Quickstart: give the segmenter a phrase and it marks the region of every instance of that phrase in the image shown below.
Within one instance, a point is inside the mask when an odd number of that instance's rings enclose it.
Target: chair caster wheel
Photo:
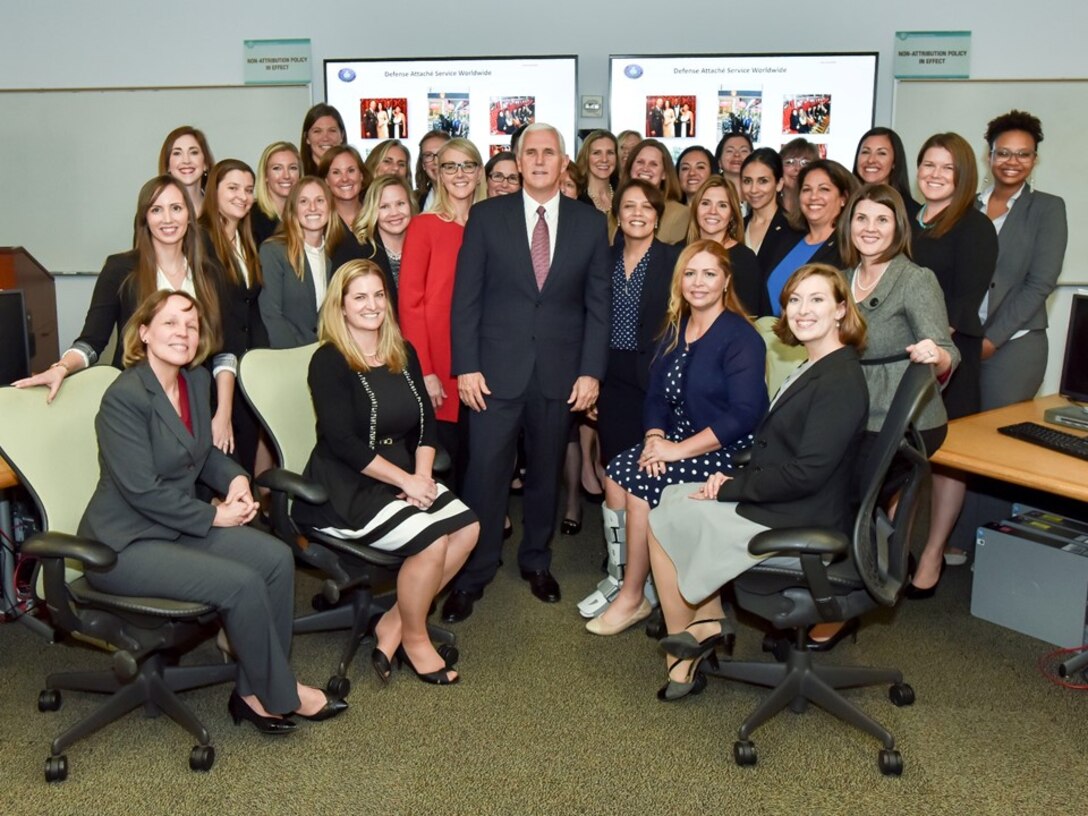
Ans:
[[[889,689],[889,699],[895,706],[900,707],[912,705],[915,701],[915,693],[912,687],[906,683],[899,683],[892,685]]]
[[[62,782],[68,777],[68,764],[66,756],[62,754],[63,755],[51,756],[46,760],[45,769],[45,778],[47,782]]]
[[[739,766],[754,766],[757,762],[757,755],[755,746],[753,742],[749,740],[739,740],[734,743],[733,751],[735,763]]]
[[[197,745],[192,748],[189,759],[189,765],[190,769],[196,772],[206,772],[211,770],[215,760],[215,748],[211,745]]]
[[[334,697],[342,699],[346,697],[350,693],[351,687],[350,681],[347,677],[340,675],[334,675],[329,680],[326,686],[326,690],[328,694]]]
[[[60,709],[62,702],[61,693],[57,690],[47,689],[40,692],[37,705],[40,712],[47,712],[56,711]]]
[[[451,668],[455,666],[459,660],[459,650],[455,645],[449,644],[442,644],[437,647],[436,651],[445,662],[447,668]]]
[[[902,774],[904,765],[901,754],[898,750],[890,749],[882,749],[879,753],[878,762],[879,768],[881,773],[886,776],[899,776]]]

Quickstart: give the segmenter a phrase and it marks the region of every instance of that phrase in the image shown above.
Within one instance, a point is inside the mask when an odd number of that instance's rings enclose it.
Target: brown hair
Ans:
[[[207,231],[219,263],[228,279],[241,288],[246,288],[246,282],[233,245],[227,237],[219,210],[217,191],[222,178],[229,172],[240,171],[255,179],[255,174],[248,164],[236,159],[226,159],[217,163],[209,173],[206,199],[199,221]],[[253,285],[261,285],[262,280],[258,251],[253,236],[251,224],[251,210],[237,224],[237,233],[243,259]]]
[[[209,172],[215,161],[205,135],[202,131],[189,125],[185,125],[176,128],[167,135],[160,150],[158,169],[160,175],[168,174],[169,158],[175,142],[181,137],[187,135],[191,136],[195,139],[202,151],[205,165],[205,171],[200,183],[201,191],[205,189]]]
[[[313,175],[317,173],[317,164],[314,159],[312,149],[307,140],[308,131],[313,127],[317,120],[326,116],[334,119],[341,133],[341,144],[346,144],[347,134],[343,119],[339,112],[334,106],[324,103],[319,103],[311,107],[304,118],[300,140],[301,175]]]
[[[188,220],[185,234],[182,240],[182,250],[190,269],[196,294],[209,325],[209,338],[215,348],[218,344],[219,322],[219,305],[217,291],[205,268],[195,209],[189,196],[181,183],[170,175],[161,175],[151,179],[143,185],[138,195],[137,207],[134,219],[134,249],[136,253],[136,265],[123,285],[132,287],[135,302],[141,302],[158,289],[157,276],[158,262],[147,219],[148,212],[165,189],[172,186],[180,192],[188,214]]]
[[[844,209],[844,217],[840,219],[837,229],[840,252],[844,264],[848,267],[854,267],[860,262],[861,256],[852,240],[852,222],[857,204],[864,200],[885,206],[894,213],[895,231],[891,245],[875,260],[879,263],[886,263],[901,254],[911,258],[911,228],[908,215],[902,197],[894,188],[887,184],[867,184],[855,191]]]
[[[341,155],[346,154],[351,156],[354,160],[360,173],[361,185],[359,197],[360,203],[373,179],[372,174],[356,148],[349,145],[339,145],[329,148],[323,156],[317,170],[317,175],[326,180],[331,169],[332,162]]]
[[[823,171],[829,178],[833,185],[844,199],[848,200],[859,185],[858,179],[840,163],[829,159],[820,159],[806,165],[799,173],[797,179],[797,189],[799,193],[810,174],[817,171]],[[790,213],[789,218],[791,225],[795,229],[806,232],[810,229],[807,220],[799,207],[796,213]],[[846,209],[844,200],[844,207],[837,217],[835,227],[841,222]]]
[[[978,181],[978,175],[974,151],[963,137],[955,133],[939,133],[927,138],[918,153],[917,162],[918,167],[922,164],[925,154],[930,148],[942,148],[950,152],[953,162],[953,175],[954,191],[952,199],[946,208],[925,224],[926,229],[922,236],[937,238],[947,234],[974,205]]]
[[[693,257],[701,252],[707,252],[714,257],[725,277],[725,290],[723,298],[724,309],[740,316],[746,321],[751,322],[732,285],[732,272],[728,251],[717,241],[706,239],[700,239],[689,244],[682,250],[675,265],[670,288],[670,294],[662,337],[668,337],[668,342],[663,353],[668,354],[676,348],[679,342],[682,321],[690,314],[691,310],[682,293],[682,282],[684,272]]]
[[[681,191],[678,177],[670,151],[659,141],[655,139],[644,139],[632,148],[628,155],[627,163],[624,169],[624,178],[631,178],[633,165],[641,152],[645,149],[650,148],[656,150],[660,155],[664,171],[661,189],[665,196],[666,200],[681,201]]]
[[[198,300],[183,291],[157,290],[141,301],[123,328],[122,335],[123,365],[127,368],[145,360],[147,356],[146,346],[139,336],[140,328],[149,324],[170,297],[179,297],[191,303],[186,312],[195,307],[199,320],[199,339],[195,356],[188,366],[193,367],[203,362],[212,351],[214,339],[205,313]]]
[[[658,227],[665,211],[665,199],[661,190],[645,180],[629,178],[622,183],[613,196],[611,211],[613,217],[618,221],[622,200],[627,191],[633,188],[641,190],[657,214]]]
[[[723,188],[730,208],[730,222],[726,228],[726,236],[740,245],[744,245],[744,231],[741,205],[737,191],[732,181],[722,176],[711,174],[692,195],[689,205],[690,214],[687,241],[691,242],[700,239],[701,233],[697,221],[697,215],[699,203],[708,190],[715,188]]]
[[[322,178],[314,176],[303,176],[296,184],[287,198],[282,219],[275,233],[267,240],[281,242],[285,245],[285,253],[293,271],[301,282],[305,277],[305,241],[303,231],[297,215],[298,200],[305,185],[317,184],[325,196],[328,206],[329,216],[324,232],[324,249],[326,256],[331,258],[342,237],[342,223],[336,211],[328,185]]]
[[[792,274],[783,287],[780,294],[781,313],[774,327],[774,332],[783,343],[790,346],[802,345],[789,327],[786,311],[789,298],[803,280],[816,276],[823,277],[828,281],[836,304],[844,304],[846,311],[839,325],[839,338],[842,343],[853,346],[860,352],[865,348],[867,330],[865,321],[851,295],[849,285],[841,272],[829,264],[812,263],[803,265]]]

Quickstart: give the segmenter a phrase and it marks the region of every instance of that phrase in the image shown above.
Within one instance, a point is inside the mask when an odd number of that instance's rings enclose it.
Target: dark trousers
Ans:
[[[469,414],[469,455],[462,498],[476,514],[481,524],[479,541],[469,560],[454,582],[455,590],[474,592],[484,589],[498,570],[512,465],[515,460],[518,434],[523,429],[528,466],[523,497],[524,531],[518,554],[520,569],[533,571],[549,569],[551,560],[550,542],[555,530],[560,476],[572,415],[565,399],[548,399],[541,393],[534,376],[525,394],[515,399],[486,398],[486,410]]]
[[[120,595],[139,595],[212,604],[217,607],[238,664],[237,692],[241,695],[255,694],[270,713],[289,713],[299,706],[295,677],[288,663],[292,630],[294,590],[294,567],[292,553],[281,541],[249,527],[212,528],[204,538],[184,535],[175,540],[137,540],[119,553],[115,565],[105,572],[87,571],[86,580],[99,590]]]

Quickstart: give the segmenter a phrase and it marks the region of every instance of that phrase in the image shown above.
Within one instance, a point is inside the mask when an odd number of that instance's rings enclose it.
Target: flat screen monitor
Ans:
[[[1074,294],[1072,302],[1065,353],[1059,389],[1062,396],[1077,402],[1088,403],[1088,295]]]
[[[610,123],[613,134],[630,128],[645,138],[660,138],[676,158],[686,147],[699,144],[713,151],[724,134],[746,133],[757,147],[779,148],[799,136],[814,142],[822,158],[834,159],[851,169],[859,137],[873,125],[878,55],[874,53],[813,53],[809,54],[709,55],[611,55],[610,60]]]
[[[485,162],[493,154],[509,148],[512,133],[522,125],[537,121],[554,125],[563,136],[569,154],[575,149],[577,56],[530,56],[514,57],[367,59],[334,59],[325,61],[325,101],[337,108],[345,122],[348,143],[357,148],[364,157],[385,138],[398,138],[408,147],[414,170],[420,138],[430,130],[439,130],[472,140]]]
[[[0,384],[5,385],[30,374],[29,359],[29,344],[27,314],[22,290],[0,290]]]

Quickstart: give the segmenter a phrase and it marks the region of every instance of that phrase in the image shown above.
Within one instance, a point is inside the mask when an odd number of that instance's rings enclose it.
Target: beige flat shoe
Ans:
[[[644,596],[639,606],[631,615],[615,624],[605,621],[603,614],[587,622],[586,630],[596,635],[607,636],[618,634],[646,619],[652,614],[653,608]]]

